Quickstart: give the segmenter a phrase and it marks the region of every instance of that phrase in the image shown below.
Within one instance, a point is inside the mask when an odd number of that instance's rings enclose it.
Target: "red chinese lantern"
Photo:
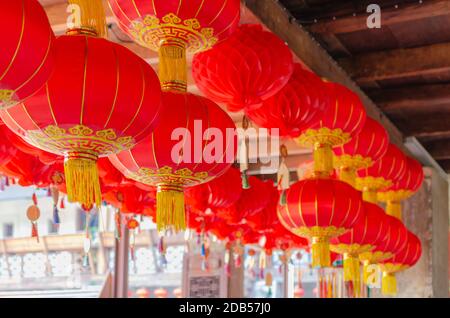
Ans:
[[[420,240],[417,236],[412,233],[408,231],[408,235],[407,242],[405,246],[402,250],[397,253],[390,259],[380,264],[380,267],[383,273],[382,284],[382,294],[387,295],[395,296],[397,293],[397,285],[395,275],[395,273],[405,270],[413,266],[418,262],[420,258],[422,253],[422,249]]]
[[[363,127],[366,119],[366,113],[363,105],[357,95],[342,85],[335,83],[324,83],[326,90],[324,98],[328,98],[328,105],[319,123],[304,132],[297,140],[302,145],[314,149],[314,167],[315,175],[329,177],[333,170],[333,163],[332,148],[346,143],[359,133]]]
[[[377,203],[377,192],[388,188],[401,179],[406,172],[407,163],[406,158],[402,151],[392,144],[389,144],[388,149],[384,156],[376,162],[370,167],[357,171],[358,175],[356,179],[356,188],[364,192],[363,193],[364,200],[374,203]]]
[[[274,128],[278,128],[280,137],[296,138],[308,128],[318,123],[324,111],[328,105],[327,100],[322,97],[326,94],[323,83],[319,77],[303,68],[300,64],[295,64],[294,71],[288,83],[275,95],[262,103],[262,107],[255,109],[246,111],[247,117],[257,125],[269,129]]]
[[[12,160],[12,159],[16,154],[18,150],[17,149],[9,140],[7,137],[9,132],[10,132],[8,128],[2,123],[0,121],[0,140],[2,140],[1,144],[0,145],[0,167],[3,166]]]
[[[409,157],[406,157],[406,173],[388,189],[385,191],[378,192],[378,200],[387,203],[386,209],[386,213],[395,217],[401,220],[402,218],[402,210],[401,201],[405,200],[413,195],[421,187],[424,177],[422,165],[417,161]]]
[[[378,264],[382,262],[391,258],[402,250],[406,246],[408,238],[408,231],[406,227],[402,223],[402,222],[392,216],[386,215],[387,222],[388,226],[388,231],[385,232],[386,239],[382,242],[374,249],[368,252],[362,253],[359,256],[360,260],[362,261],[364,266],[363,270],[364,274],[364,281],[367,285],[369,282],[369,276],[371,272],[369,268],[370,265]]]
[[[238,224],[244,221],[248,217],[260,212],[268,205],[271,199],[271,195],[275,189],[272,181],[263,181],[254,176],[250,176],[249,180],[250,188],[243,190],[239,200],[232,205],[226,208],[218,208],[214,210],[217,216],[224,219],[233,224]]]
[[[388,219],[383,209],[376,205],[368,202],[363,202],[363,208],[364,212],[359,221],[355,224],[351,230],[333,239],[332,239],[330,248],[332,251],[343,255],[344,275],[344,281],[352,281],[358,296],[359,295],[360,269],[359,254],[368,253],[383,243],[386,239],[385,235],[388,230]]]
[[[236,136],[232,134],[227,134],[227,130],[234,133],[235,126],[231,118],[218,106],[208,99],[188,93],[174,92],[163,92],[163,109],[161,113],[161,123],[152,134],[132,149],[109,157],[112,163],[118,169],[128,178],[158,188],[157,199],[157,222],[159,230],[173,225],[177,231],[185,228],[185,220],[184,189],[209,181],[220,175],[230,167],[234,160],[236,152]],[[174,131],[178,131],[177,137],[173,138]],[[210,142],[211,137],[215,142]],[[209,139],[204,141],[205,136]]]
[[[159,52],[160,58],[159,72],[163,88],[185,91],[187,84],[186,52],[193,53],[208,50],[220,41],[228,37],[236,28],[240,19],[240,0],[221,0],[215,1],[193,0],[188,1],[176,0],[154,0],[150,2],[142,0],[108,0],[113,13],[117,18],[120,28],[130,35],[133,40],[143,46]]]
[[[48,79],[53,69],[53,60],[52,47],[54,40],[54,35],[45,12],[37,0],[24,0],[18,1],[4,0],[0,0],[0,29],[3,30],[2,35],[2,54],[0,54],[0,108],[6,108],[23,101],[41,88]]]
[[[277,93],[285,86],[293,72],[293,62],[292,55],[288,47],[280,39],[270,32],[264,31],[260,25],[241,25],[227,40],[208,51],[195,55],[192,63],[193,77],[199,89],[208,97],[217,102],[226,104],[229,110],[234,112],[244,109],[260,108],[261,103]]]
[[[293,233],[299,236],[309,238],[312,242],[312,267],[330,267],[329,239],[341,235],[354,226],[363,214],[363,204],[361,198],[361,194],[346,183],[337,180],[329,179],[309,179],[298,182],[291,186],[286,195],[286,205],[278,208],[278,216],[283,226]]]
[[[349,142],[338,147],[333,148],[334,156],[334,166],[338,171],[340,180],[347,182],[355,187],[356,173],[357,170],[370,167],[377,161],[384,156],[388,148],[389,142],[389,138],[387,133],[383,126],[376,121],[368,117],[360,133],[352,138]]]
[[[21,136],[29,143],[43,150],[65,157],[65,171],[68,199],[72,202],[79,202],[88,206],[94,203],[99,207],[101,203],[101,194],[96,163],[97,159],[120,151],[128,149],[148,135],[153,129],[159,112],[161,91],[158,79],[151,67],[143,60],[124,47],[95,36],[104,32],[105,24],[89,15],[101,6],[101,0],[73,0],[82,8],[82,28],[69,30],[67,35],[59,37],[54,43],[55,67],[52,76],[43,88],[24,103],[0,112],[0,116],[8,127]]]
[[[114,187],[118,186],[124,182],[126,182],[126,181],[122,173],[119,171],[113,166],[108,158],[99,158],[97,164],[99,171],[99,175],[101,182],[102,185],[110,187]]]

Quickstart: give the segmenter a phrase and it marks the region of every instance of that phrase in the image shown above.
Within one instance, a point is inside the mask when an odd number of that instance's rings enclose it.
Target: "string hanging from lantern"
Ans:
[[[40,210],[37,205],[38,204],[37,197],[35,191],[32,195],[32,202],[33,204],[29,207],[28,208],[26,214],[31,223],[31,236],[32,238],[36,238],[36,240],[39,244],[39,239],[38,226],[37,222],[40,217]]]
[[[286,146],[281,144],[280,149],[280,154],[281,160],[277,173],[278,186],[278,190],[281,192],[279,205],[285,205],[286,203],[286,193],[287,189],[289,189],[291,181],[290,178],[290,173],[289,168],[288,168],[286,163],[286,159],[288,156],[288,151]]]
[[[246,133],[248,129],[250,124],[248,118],[245,116],[243,116],[242,123],[242,127],[244,131],[242,138],[239,141],[238,154],[239,164],[239,168],[241,173],[242,183],[242,189],[249,189],[250,187],[247,173],[249,168],[249,141]]]

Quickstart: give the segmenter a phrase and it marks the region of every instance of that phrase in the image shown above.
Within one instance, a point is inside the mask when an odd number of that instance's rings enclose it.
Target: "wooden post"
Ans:
[[[122,234],[120,239],[115,239],[115,255],[114,278],[114,298],[128,298],[128,277],[129,247],[129,229],[122,225]]]
[[[239,268],[235,266],[234,256],[235,252],[234,249],[237,243],[234,243],[231,248],[230,253],[230,276],[228,279],[228,298],[244,298],[244,264],[243,259]]]

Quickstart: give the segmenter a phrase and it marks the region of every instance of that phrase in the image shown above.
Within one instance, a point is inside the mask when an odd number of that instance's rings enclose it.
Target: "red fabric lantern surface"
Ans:
[[[397,286],[396,282],[395,273],[405,270],[413,266],[418,262],[420,258],[422,253],[422,249],[420,240],[417,236],[412,233],[408,231],[408,235],[407,242],[405,246],[402,250],[397,253],[390,259],[380,264],[380,267],[383,272],[382,287],[382,293],[385,295],[390,295],[394,296],[397,292]]]
[[[264,30],[260,25],[241,25],[232,36],[212,49],[195,55],[192,63],[193,77],[198,87],[206,96],[219,103],[223,103],[227,105],[228,110],[235,112],[244,109],[251,109],[260,107],[262,102],[273,96],[285,86],[293,72],[293,62],[292,55],[288,47],[277,37],[273,34]]]
[[[402,151],[393,144],[389,144],[388,149],[384,156],[376,162],[370,167],[358,170],[356,181],[356,188],[363,191],[364,200],[374,203],[377,203],[377,191],[381,191],[388,188],[397,182],[406,174],[407,164],[406,158]]]
[[[17,148],[13,145],[7,137],[10,132],[8,128],[2,123],[0,121],[0,140],[3,140],[0,144],[0,167],[10,162],[17,152]]]
[[[265,208],[259,212],[249,215],[245,218],[248,226],[254,230],[263,233],[270,233],[276,231],[275,226],[279,224],[279,221],[277,215],[277,208],[279,201],[280,196],[278,191],[274,186],[270,195],[270,200]]]
[[[120,28],[130,35],[136,42],[157,52],[162,42],[168,41],[183,42],[188,51],[192,53],[208,49],[221,40],[233,33],[240,20],[240,2],[236,0],[221,0],[215,1],[193,0],[188,1],[180,0],[155,0],[151,1],[141,0],[108,0],[111,8],[119,23]]]
[[[144,214],[144,210],[153,202],[148,192],[142,190],[138,188],[132,183],[126,183],[114,188],[103,194],[104,200],[113,206],[119,209],[121,213]]]
[[[374,249],[382,244],[386,239],[385,235],[388,230],[388,219],[383,209],[376,205],[368,202],[364,202],[363,207],[364,211],[363,216],[353,227],[351,230],[331,240],[331,244],[330,249],[333,251],[343,255],[344,263],[344,281],[351,281],[355,283],[354,288],[359,286],[358,282],[360,281],[360,272],[359,255],[361,254],[370,252]]]
[[[243,190],[239,200],[228,208],[219,208],[214,210],[217,216],[224,219],[233,224],[238,224],[243,222],[248,217],[260,212],[268,205],[271,200],[271,194],[275,189],[272,181],[263,181],[254,176],[250,176],[249,180],[250,188]]]
[[[218,106],[208,99],[188,93],[170,92],[163,92],[163,109],[161,115],[161,123],[152,134],[132,149],[109,157],[112,163],[118,169],[128,178],[145,184],[158,187],[157,199],[158,209],[157,223],[159,229],[174,225],[176,230],[185,229],[184,189],[193,186],[210,181],[225,172],[233,163],[236,153],[236,137],[234,133],[235,125],[231,118]],[[174,140],[174,131],[178,133],[178,140]],[[233,134],[227,134],[228,130]]]
[[[37,169],[42,168],[42,163],[35,157],[19,151],[18,150],[16,154],[9,162],[2,166],[0,166],[0,170],[7,176],[18,180],[19,185],[24,186],[29,186],[33,185],[33,172]]]
[[[406,172],[403,177],[393,184],[390,188],[385,191],[378,192],[378,200],[387,203],[386,212],[387,213],[401,220],[402,218],[402,210],[401,201],[405,200],[412,196],[421,186],[423,182],[424,176],[422,165],[416,160],[406,156],[406,164],[407,162]]]
[[[328,105],[328,101],[324,96],[326,93],[322,80],[314,74],[306,70],[299,64],[295,64],[294,71],[288,83],[274,96],[263,102],[261,107],[253,110],[247,110],[246,113],[249,119],[259,126],[267,129],[278,128],[280,137],[296,138],[305,130],[318,123],[322,116],[324,111]]]
[[[330,267],[329,239],[341,235],[354,226],[363,215],[363,203],[361,199],[361,194],[346,183],[337,180],[329,179],[307,179],[293,184],[287,192],[286,199],[286,205],[278,207],[278,217],[283,226],[296,235],[312,240],[312,267]]]
[[[329,177],[333,170],[333,159],[332,148],[347,143],[362,130],[366,119],[366,113],[364,107],[359,98],[356,94],[347,88],[337,83],[324,83],[326,90],[326,95],[328,98],[328,105],[320,121],[312,127],[304,132],[297,140],[299,144],[314,149],[314,168],[315,174],[320,176]]]
[[[383,126],[376,121],[368,117],[360,133],[352,138],[349,142],[343,145],[333,148],[334,156],[334,166],[338,171],[340,180],[347,182],[355,187],[356,173],[357,170],[370,167],[377,161],[383,157],[387,151],[389,143],[389,137]]]
[[[2,54],[0,54],[0,108],[9,107],[22,101],[29,97],[41,88],[49,78],[53,69],[54,59],[53,61],[52,47],[54,40],[54,35],[49,23],[47,16],[44,10],[37,0],[24,0],[18,1],[4,0],[0,0],[0,29],[3,30],[2,35]]]
[[[186,204],[187,204],[193,207],[198,211],[205,212],[208,207],[212,209],[223,208],[228,208],[238,200],[242,194],[241,179],[239,170],[235,168],[231,167],[224,174],[205,184],[203,184],[190,188],[186,190]]]
[[[83,35],[73,35],[59,37],[55,42],[55,71],[43,89],[23,103],[1,111],[0,116],[8,127],[21,136],[29,143],[41,149],[66,157],[65,171],[69,201],[82,203],[88,206],[94,203],[100,206],[101,197],[96,160],[100,157],[127,149],[148,135],[153,129],[159,112],[161,91],[157,76],[148,64],[123,46],[96,37]]]
[[[99,171],[99,175],[101,182],[104,186],[113,187],[121,185],[122,183],[126,183],[128,182],[124,177],[122,173],[113,166],[108,158],[99,158],[97,164]]]

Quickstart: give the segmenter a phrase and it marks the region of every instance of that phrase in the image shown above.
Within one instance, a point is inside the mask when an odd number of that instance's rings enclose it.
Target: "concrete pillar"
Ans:
[[[114,285],[114,298],[128,298],[128,278],[129,244],[129,230],[124,225],[122,228],[122,235],[119,241],[117,238],[115,241],[115,250]]]
[[[422,243],[422,256],[418,263],[413,267],[403,272],[397,274],[398,286],[398,297],[448,297],[449,284],[448,286],[448,246],[449,200],[448,184],[447,180],[438,174],[436,170],[429,168],[425,168],[425,180],[423,186],[415,195],[403,204],[403,220],[408,229],[418,236]]]

